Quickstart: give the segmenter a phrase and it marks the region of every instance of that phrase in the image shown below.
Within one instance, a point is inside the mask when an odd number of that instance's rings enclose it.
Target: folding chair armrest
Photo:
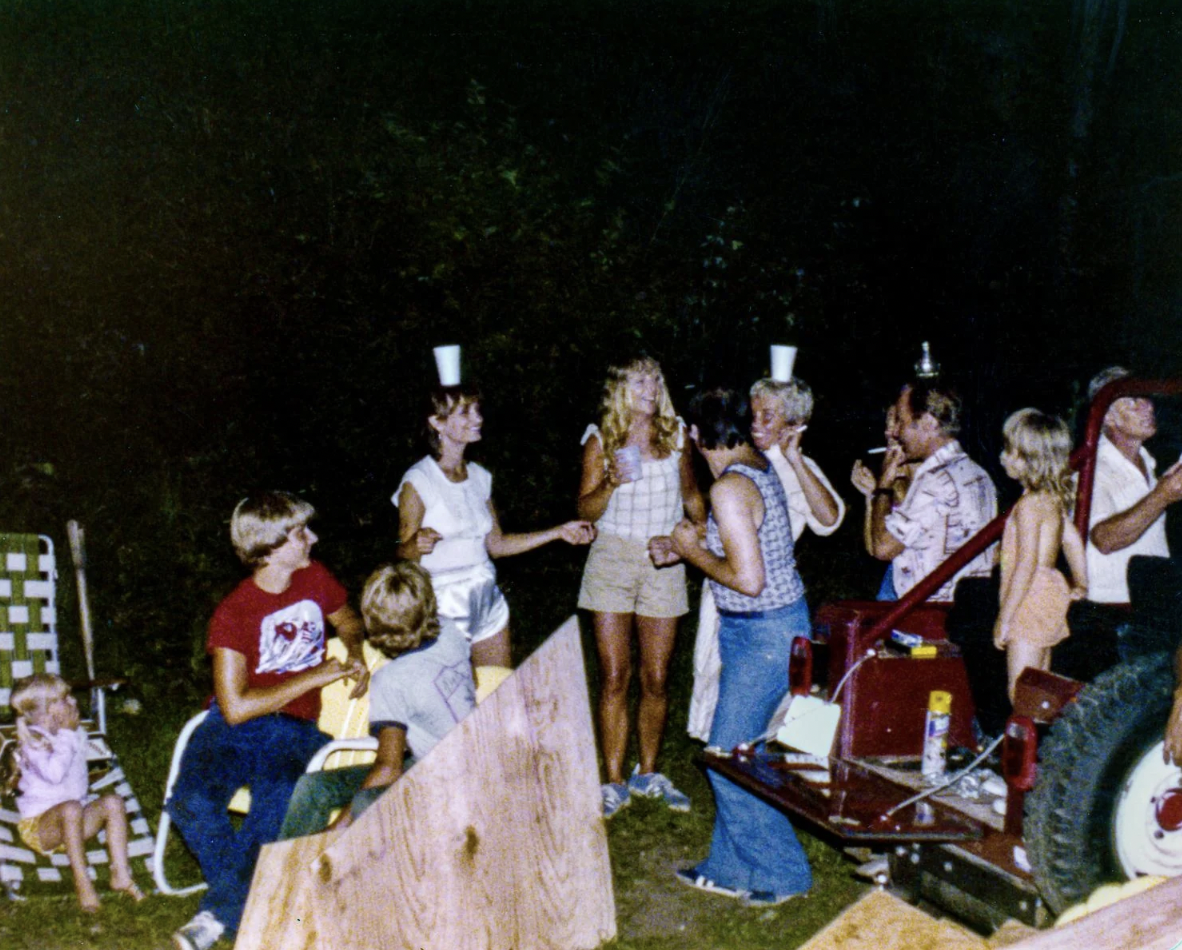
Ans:
[[[356,738],[335,740],[327,744],[318,751],[309,762],[305,771],[309,773],[323,770],[324,764],[331,755],[337,752],[348,751],[369,751],[376,752],[379,743],[372,737],[358,737]]]

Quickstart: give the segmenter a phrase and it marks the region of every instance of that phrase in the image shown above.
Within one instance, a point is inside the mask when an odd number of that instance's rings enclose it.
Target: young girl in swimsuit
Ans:
[[[1006,474],[1023,484],[1024,492],[1007,520],[1002,539],[1000,613],[994,629],[994,645],[1007,651],[1008,691],[1012,703],[1017,678],[1027,667],[1049,670],[1052,647],[1068,636],[1066,617],[1070,601],[1087,596],[1087,576],[1083,542],[1071,519],[1073,494],[1068,461],[1071,445],[1071,436],[1064,421],[1028,407],[1009,416],[1003,427],[1005,447],[1000,459]],[[1070,587],[1055,565],[1062,550],[1074,582]]]

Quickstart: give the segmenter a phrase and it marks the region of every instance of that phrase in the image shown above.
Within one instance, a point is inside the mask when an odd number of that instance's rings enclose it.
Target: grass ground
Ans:
[[[670,769],[680,786],[692,794],[695,804],[690,814],[674,814],[653,801],[636,801],[609,823],[609,841],[617,909],[618,939],[607,947],[622,950],[786,950],[799,946],[863,892],[867,886],[853,877],[850,864],[835,848],[803,832],[800,837],[814,867],[815,885],[809,896],[774,909],[745,909],[735,901],[687,889],[676,882],[672,871],[699,861],[708,847],[713,812],[705,779],[690,764]],[[0,945],[9,950],[46,950],[50,948],[89,948],[93,950],[153,950],[170,947],[169,934],[195,912],[199,899],[153,896],[141,906],[117,896],[106,896],[100,918],[94,921],[79,913],[72,895],[0,904]],[[171,872],[180,880],[188,880],[195,873],[191,861],[178,849],[170,856]]]
[[[796,948],[866,890],[839,849],[802,831],[801,838],[814,868],[814,888],[806,898],[769,910],[745,909],[732,900],[694,891],[676,883],[673,870],[694,864],[706,855],[714,815],[707,779],[692,760],[699,747],[684,731],[692,680],[693,622],[686,625],[670,671],[671,717],[660,767],[694,800],[690,814],[673,814],[653,801],[637,800],[607,825],[617,908],[618,938],[610,947],[626,950],[785,950]],[[169,934],[195,912],[200,897],[178,898],[155,896],[138,906],[118,896],[107,896],[97,921],[79,913],[72,894],[17,903],[0,902],[0,946],[8,950],[87,948],[94,950],[149,950],[170,947]],[[154,828],[173,742],[194,706],[190,691],[179,686],[174,700],[137,717],[120,713],[115,701],[109,736]],[[514,636],[522,658],[554,628],[573,600],[578,576],[574,561],[556,566],[553,561],[521,559],[521,563],[502,571],[504,586],[520,623]],[[175,838],[168,857],[170,880],[183,882],[196,879],[195,863]],[[592,696],[597,692],[594,646],[584,622],[584,647]],[[549,618],[532,626],[523,618]]]

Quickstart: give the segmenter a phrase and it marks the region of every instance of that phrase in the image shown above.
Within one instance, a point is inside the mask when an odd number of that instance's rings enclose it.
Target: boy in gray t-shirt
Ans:
[[[333,810],[343,809],[331,827],[345,827],[402,774],[407,750],[415,760],[424,757],[442,737],[475,707],[475,689],[468,642],[462,630],[450,621],[440,620],[429,575],[415,563],[407,561],[381,567],[367,579],[360,603],[369,643],[391,659],[370,680],[370,731],[379,741],[374,765],[327,770],[302,776],[293,793],[279,840],[316,833],[324,829]]]

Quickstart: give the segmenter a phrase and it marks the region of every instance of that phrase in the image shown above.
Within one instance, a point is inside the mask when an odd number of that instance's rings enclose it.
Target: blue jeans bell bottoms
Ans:
[[[183,753],[177,781],[166,807],[183,840],[196,857],[208,886],[200,908],[209,911],[232,932],[238,929],[261,846],[276,841],[294,788],[310,758],[331,738],[320,732],[315,722],[280,714],[261,716],[232,726],[227,723],[215,701],[204,721],[194,730]],[[236,830],[226,809],[238,788],[248,786],[252,797],[249,811]]]
[[[793,637],[810,633],[809,614],[803,597],[782,608],[748,614],[720,613],[720,647],[722,666],[719,696],[708,744],[728,750],[761,734],[788,688],[788,667]],[[769,891],[779,895],[802,893],[811,888],[811,868],[787,815],[712,770],[707,774],[715,797],[716,815],[709,855],[696,871],[722,885],[746,891]]]

